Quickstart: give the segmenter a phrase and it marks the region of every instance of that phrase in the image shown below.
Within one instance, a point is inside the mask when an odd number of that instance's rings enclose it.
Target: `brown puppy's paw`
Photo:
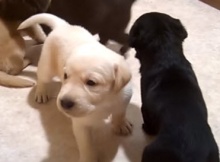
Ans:
[[[120,54],[123,56],[125,56],[125,54],[130,48],[126,45],[125,45],[121,47],[120,50]]]
[[[113,124],[113,128],[112,128],[114,133],[118,135],[126,136],[132,134],[133,126],[127,119],[124,119],[121,123],[115,124],[117,123]]]

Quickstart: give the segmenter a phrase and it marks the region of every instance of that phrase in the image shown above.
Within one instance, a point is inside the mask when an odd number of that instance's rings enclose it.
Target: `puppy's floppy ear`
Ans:
[[[150,30],[146,29],[145,25],[143,25],[137,21],[132,27],[129,33],[129,38],[128,43],[129,41],[129,46],[134,48],[137,49],[143,49],[147,46],[145,45],[150,45],[148,44],[153,42],[151,41],[157,41],[156,34],[154,30]]]
[[[182,41],[186,38],[187,38],[188,34],[186,30],[179,19],[174,19],[172,27],[172,29],[177,37],[180,38],[181,42]]]
[[[132,26],[132,27],[129,33],[129,41],[128,39],[129,43],[129,46],[135,48],[140,47],[143,43],[145,32],[145,31],[140,29],[136,23]]]
[[[130,81],[131,77],[131,73],[129,68],[125,61],[123,61],[125,60],[121,61],[117,64],[114,65],[114,79],[113,88],[116,90],[114,91],[119,91]]]

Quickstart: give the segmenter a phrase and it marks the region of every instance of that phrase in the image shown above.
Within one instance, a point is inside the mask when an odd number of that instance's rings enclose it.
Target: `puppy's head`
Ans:
[[[84,116],[95,111],[100,108],[105,107],[106,103],[108,105],[115,99],[113,99],[122,89],[129,81],[131,77],[131,75],[123,58],[120,56],[109,50],[104,47],[99,48],[91,46],[87,46],[75,50],[73,55],[67,61],[64,69],[63,78],[63,84],[60,92],[58,96],[57,103],[59,109],[67,115],[71,117],[79,117]]]
[[[182,44],[183,40],[187,37],[187,32],[184,27],[181,23],[180,20],[172,18],[171,16],[165,14],[154,12],[150,13],[147,13],[139,17],[135,22],[130,31],[129,36],[129,42],[130,46],[135,48],[136,50],[155,49],[156,49],[167,42],[176,44],[174,43]]]

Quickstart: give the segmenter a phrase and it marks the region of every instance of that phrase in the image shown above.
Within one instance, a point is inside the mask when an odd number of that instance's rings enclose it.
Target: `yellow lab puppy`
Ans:
[[[69,24],[65,21],[51,14],[40,14],[31,17],[25,21],[20,25],[19,29],[23,29],[38,24],[45,24],[51,27],[52,31],[49,35],[44,44],[38,66],[38,78],[35,97],[36,101],[40,103],[44,103],[48,101],[49,97],[47,91],[47,84],[51,81],[54,76],[58,76],[62,82],[62,86],[57,98],[57,106],[64,114],[71,118],[73,125],[73,129],[79,149],[80,157],[79,162],[98,162],[99,157],[93,147],[95,144],[92,137],[91,132],[93,129],[99,127],[107,117],[111,116],[111,123],[114,131],[119,134],[124,135],[131,134],[132,126],[125,116],[126,109],[132,95],[131,85],[130,84],[131,74],[128,66],[123,57],[107,48],[101,44],[85,29],[79,26],[74,26]]]

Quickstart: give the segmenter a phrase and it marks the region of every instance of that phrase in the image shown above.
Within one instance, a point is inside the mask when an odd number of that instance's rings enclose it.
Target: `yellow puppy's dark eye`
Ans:
[[[64,73],[64,80],[67,79],[67,75],[68,74]]]
[[[86,84],[89,86],[95,86],[97,84],[92,80],[87,80]]]

